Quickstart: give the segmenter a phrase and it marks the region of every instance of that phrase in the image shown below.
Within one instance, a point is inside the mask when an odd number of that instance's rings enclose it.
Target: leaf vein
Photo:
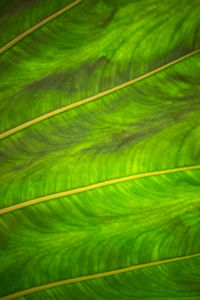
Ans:
[[[133,84],[145,79],[178,63],[200,52],[200,48],[183,56],[166,64],[151,71],[147,73],[132,80],[126,82],[120,85],[114,87],[108,90],[102,92],[98,94],[92,96],[71,104],[47,113],[29,121],[28,121],[0,134],[0,140],[1,140],[10,136],[27,128],[47,119],[55,116],[59,114],[80,106],[103,97],[126,87]],[[80,1],[82,0],[77,0]]]
[[[190,255],[178,257],[171,258],[157,261],[141,264],[131,266],[123,268],[105,272],[88,275],[59,281],[49,283],[31,288],[20,291],[0,298],[0,300],[9,300],[24,296],[33,293],[56,287],[85,281],[102,278],[115,275],[132,271],[160,265],[175,262],[182,261],[198,257],[200,256],[200,253],[196,253]]]
[[[16,204],[0,209],[0,215],[1,215],[27,207],[41,203],[55,199],[60,198],[71,195],[80,193],[110,185],[111,185],[127,181],[136,179],[148,177],[161,175],[184,171],[195,170],[200,169],[200,165],[195,165],[193,166],[189,166],[171,169],[142,173],[132,175],[113,179],[86,186],[73,189],[62,192],[47,195],[23,202]]]
[[[29,35],[54,19],[58,17],[67,11],[81,2],[83,0],[77,0],[69,4],[55,13],[51,15],[44,19],[40,22],[30,28],[16,37],[1,48],[0,49],[0,54],[2,54],[6,51],[12,47],[17,43]]]

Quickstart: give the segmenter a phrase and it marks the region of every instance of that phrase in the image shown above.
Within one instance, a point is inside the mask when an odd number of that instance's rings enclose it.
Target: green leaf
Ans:
[[[200,151],[199,86],[200,46],[197,30],[199,23],[199,1],[180,1],[158,0],[127,1],[85,0],[28,35],[1,54],[0,61],[2,86],[0,104],[1,117],[0,156],[0,299],[60,299],[86,300],[170,299],[200,299],[199,284],[200,242],[199,238],[200,222],[199,214],[200,204]],[[12,3],[4,0],[1,5],[4,16],[6,11],[13,20],[18,20],[19,26],[13,28],[9,22],[2,38],[2,45],[53,13],[71,2],[36,1],[32,10],[32,1],[17,0]]]

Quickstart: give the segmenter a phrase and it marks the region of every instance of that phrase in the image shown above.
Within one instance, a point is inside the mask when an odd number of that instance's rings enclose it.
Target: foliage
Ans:
[[[199,141],[200,123],[199,113],[200,107],[199,97],[200,93],[199,77],[200,55],[198,53],[167,69],[127,87],[33,125],[0,141],[0,172],[1,209],[36,198],[135,174],[200,165],[200,145]],[[136,265],[199,253],[200,249],[199,231],[200,227],[199,211],[200,207],[200,169],[189,170],[129,180],[41,203],[0,215],[0,297],[49,283],[123,268]],[[130,1],[86,0],[33,33],[2,54],[0,58],[1,97],[0,102],[1,119],[0,130],[3,132],[63,106],[79,101],[147,73],[200,47],[197,29],[199,25],[199,1],[141,0]],[[21,296],[20,300],[53,299],[94,300],[163,299],[199,299],[200,258],[196,258],[144,268],[110,276],[61,286]],[[16,0],[12,2],[3,0],[1,6],[3,15],[10,14],[0,24],[3,28],[2,45],[43,18],[69,3],[65,1],[28,1]],[[16,27],[11,26],[16,21]]]

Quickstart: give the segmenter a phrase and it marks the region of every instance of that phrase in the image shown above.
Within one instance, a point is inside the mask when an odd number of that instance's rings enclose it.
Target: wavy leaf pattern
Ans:
[[[3,110],[3,118],[0,130],[4,131],[47,112],[60,107],[93,95],[119,84],[132,79],[200,47],[200,43],[196,36],[196,32],[199,26],[198,9],[194,8],[199,5],[199,1],[174,1],[172,5],[171,1],[152,1],[147,5],[146,0],[140,1],[117,1],[107,1],[87,0],[78,5],[67,13],[54,20],[19,43],[12,50],[5,53],[0,59],[2,91],[0,105]]]
[[[71,299],[75,300],[146,299],[189,299],[196,300],[200,298],[199,280],[200,246],[199,234],[200,226],[200,145],[199,141],[200,125],[200,89],[199,68],[200,64],[199,19],[200,2],[196,0],[188,1],[151,0],[131,1],[84,0],[30,34],[0,55],[1,98],[0,103],[2,133],[57,109],[93,96],[146,74],[170,62],[176,63],[127,86],[100,96],[94,100],[40,121],[0,140],[0,299],[41,300]],[[2,20],[0,24],[4,31],[1,42],[2,46],[34,25],[68,5],[71,1],[1,1]],[[179,62],[175,60],[190,54]],[[20,26],[13,27],[14,22]]]

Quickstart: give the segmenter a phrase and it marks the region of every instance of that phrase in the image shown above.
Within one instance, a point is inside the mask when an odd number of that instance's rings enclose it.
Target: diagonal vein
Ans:
[[[87,191],[99,188],[106,186],[115,184],[131,180],[148,177],[152,176],[168,174],[178,172],[200,169],[200,165],[196,165],[194,166],[189,166],[171,169],[158,171],[149,172],[131,175],[131,176],[122,177],[109,180],[86,186],[73,189],[62,192],[51,194],[44,196],[40,197],[13,205],[0,209],[0,215],[6,214],[16,210],[31,206],[48,201],[55,199],[60,198],[71,195],[76,194]]]
[[[15,38],[9,42],[1,48],[0,49],[0,54],[4,53],[6,51],[10,48],[14,46],[17,43],[38,29],[43,26],[57,17],[61,15],[73,7],[81,2],[83,0],[77,0],[70,4],[69,4],[55,13],[44,19],[40,22],[30,28],[26,31],[19,35]]]
[[[106,277],[123,273],[146,268],[160,265],[175,262],[182,261],[198,257],[200,256],[200,253],[196,253],[190,255],[172,258],[142,264],[130,266],[128,267],[110,271],[83,276],[64,280],[60,281],[53,282],[38,286],[28,289],[17,292],[0,298],[0,300],[9,300],[24,296],[33,293],[48,289],[70,284],[86,281],[94,279],[97,279]]]
[[[149,72],[130,81],[124,83],[108,90],[104,91],[100,93],[79,101],[47,113],[24,123],[11,129],[0,134],[0,140],[5,138],[20,131],[49,118],[53,117],[59,114],[69,110],[80,106],[110,94],[121,89],[140,81],[151,76],[172,66],[184,60],[185,59],[190,57],[200,52],[200,49],[198,49],[185,55],[175,60],[168,63]]]

